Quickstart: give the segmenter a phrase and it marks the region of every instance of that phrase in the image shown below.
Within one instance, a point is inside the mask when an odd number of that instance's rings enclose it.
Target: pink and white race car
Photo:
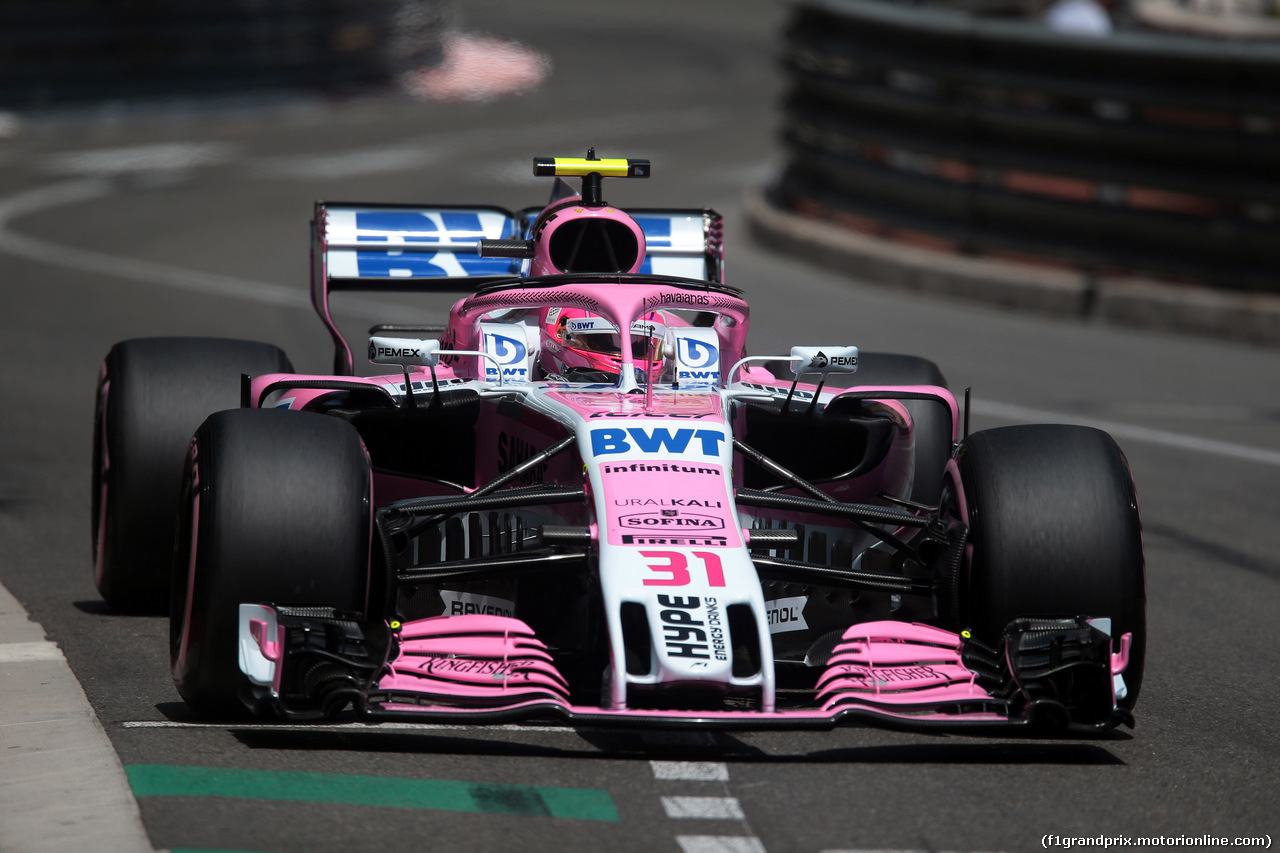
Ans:
[[[95,577],[103,597],[118,609],[170,610],[172,671],[179,693],[198,714],[321,720],[352,709],[360,719],[489,722],[552,717],[574,724],[819,728],[860,720],[910,727],[1105,730],[1131,720],[1142,677],[1145,630],[1144,560],[1135,490],[1123,454],[1107,433],[1069,425],[1013,426],[968,434],[967,419],[932,362],[825,342],[757,356],[746,350],[750,311],[742,292],[724,283],[720,217],[711,210],[620,210],[602,201],[602,179],[649,177],[648,161],[594,158],[535,158],[534,173],[555,178],[550,204],[516,213],[489,207],[316,204],[312,299],[336,346],[334,375],[299,375],[272,345],[217,339],[141,339],[118,343],[106,358],[99,385],[93,486]],[[368,360],[392,369],[384,376],[356,377],[351,348],[329,313],[334,292],[463,290],[443,329],[381,325],[369,330]]]

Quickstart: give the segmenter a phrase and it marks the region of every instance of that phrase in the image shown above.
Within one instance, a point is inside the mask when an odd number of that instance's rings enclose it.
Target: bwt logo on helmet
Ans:
[[[715,458],[719,456],[720,443],[726,438],[720,430],[708,429],[680,428],[673,431],[662,427],[647,429],[640,427],[595,429],[591,431],[592,454],[596,456],[626,453],[636,451],[648,454],[664,452],[680,455],[684,454],[692,442],[702,455]]]

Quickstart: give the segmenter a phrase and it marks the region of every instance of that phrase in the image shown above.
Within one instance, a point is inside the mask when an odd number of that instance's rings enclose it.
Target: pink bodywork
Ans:
[[[1005,704],[977,685],[959,658],[960,637],[925,625],[885,622],[857,624],[845,632],[818,684],[818,707],[797,710],[713,711],[666,709],[655,711],[571,704],[569,688],[545,647],[525,622],[500,615],[437,616],[395,626],[391,658],[368,690],[369,708],[376,713],[465,717],[480,710],[508,712],[550,710],[570,718],[637,718],[829,724],[849,714],[918,721],[1006,723]],[[641,247],[632,274],[645,258],[643,232],[629,215],[609,207],[585,208],[571,200],[554,208],[571,214],[554,221],[545,210],[533,224],[534,254],[524,286],[498,286],[455,302],[440,344],[445,351],[483,351],[482,321],[499,310],[572,307],[603,317],[622,330],[654,310],[669,309],[714,312],[721,371],[745,358],[750,310],[745,300],[716,286],[676,285],[649,278],[593,276],[572,282],[550,263],[549,233],[578,217],[607,218],[631,230]],[[733,494],[735,476],[727,464],[659,454],[655,458],[595,459],[608,547],[628,548],[630,532],[666,531],[670,524],[697,525],[692,533],[706,536],[686,547],[741,550],[750,533],[742,529]],[[652,437],[665,428],[727,426],[720,393],[676,393],[649,385],[641,394],[626,386],[639,353],[632,353],[630,334],[620,335],[623,384],[616,392],[542,383],[537,393],[572,410],[589,427],[624,427],[636,417]],[[302,378],[321,386],[329,378],[339,387],[362,383],[397,395],[406,378],[427,390],[433,377],[426,368],[379,377],[264,375],[250,381],[250,403],[302,409],[333,390],[329,388],[287,388],[274,397],[266,394],[272,385]],[[876,470],[859,476],[871,491],[896,493],[910,479],[910,418],[900,402],[880,399],[872,405],[897,423],[900,435]],[[435,370],[436,382],[485,378],[484,360],[476,355],[444,355]],[[423,485],[410,478],[376,475],[376,504],[418,496]],[[681,586],[671,551],[655,552],[646,586]],[[792,382],[747,365],[740,378],[770,393],[787,392]],[[944,387],[912,385],[883,390],[920,392],[941,398],[950,410],[953,439],[959,436],[957,402]],[[350,362],[350,352],[329,315],[328,286],[312,286],[315,306]],[[698,510],[666,515],[648,499],[660,493],[697,501]],[[724,586],[715,550],[694,551],[712,589]],[[499,438],[484,422],[478,428],[477,457]],[[253,635],[269,660],[279,659],[275,641],[260,631]],[[325,283],[323,236],[317,245],[315,282]],[[528,435],[512,432],[531,446],[549,437],[524,423]],[[642,465],[645,476],[610,476],[610,466],[632,470]],[[849,500],[848,484],[835,483],[832,495]],[[804,382],[795,387],[813,397],[818,387]],[[832,396],[877,388],[832,389]],[[573,472],[567,484],[592,483]]]

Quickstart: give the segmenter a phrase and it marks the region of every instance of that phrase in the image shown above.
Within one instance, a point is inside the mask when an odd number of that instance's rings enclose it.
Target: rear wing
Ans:
[[[328,298],[334,291],[472,293],[486,283],[527,274],[527,261],[518,258],[480,257],[480,240],[531,239],[533,223],[543,208],[531,208],[515,214],[502,208],[485,206],[429,206],[317,202],[312,227],[312,303],[335,342],[335,374],[351,375],[354,371],[351,349],[332,319]],[[628,210],[644,233],[647,251],[639,273],[723,282],[722,218],[713,210]]]
[[[713,210],[638,210],[627,210],[644,232],[646,245],[646,257],[639,271],[643,274],[666,275],[705,280],[715,283],[723,283],[723,232],[722,217]]]
[[[522,261],[505,258],[482,258],[479,253],[480,239],[508,239],[517,235],[517,216],[502,208],[479,206],[416,206],[317,202],[312,227],[312,302],[335,342],[335,373],[348,376],[354,372],[351,350],[330,315],[329,296],[333,291],[348,290],[371,292],[447,292],[470,293],[488,281],[519,276]]]
[[[634,219],[644,233],[646,245],[646,255],[638,274],[665,275],[723,283],[723,219],[716,211],[709,209],[629,209],[625,211]],[[527,208],[518,214],[519,231],[523,239],[531,239],[533,225],[544,208]]]

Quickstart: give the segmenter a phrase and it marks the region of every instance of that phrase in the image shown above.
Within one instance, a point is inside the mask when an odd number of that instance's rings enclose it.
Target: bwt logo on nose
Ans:
[[[682,455],[693,440],[697,439],[703,456],[718,457],[720,444],[726,436],[718,430],[685,428],[673,430],[657,427],[650,429],[634,427],[596,429],[591,431],[592,454],[596,456],[627,453],[636,450],[645,453],[667,452]]]

